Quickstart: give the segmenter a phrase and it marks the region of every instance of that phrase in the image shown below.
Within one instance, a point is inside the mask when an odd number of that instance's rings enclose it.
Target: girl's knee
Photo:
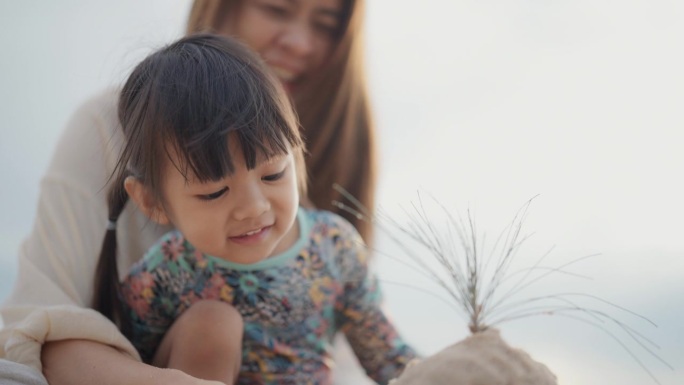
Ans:
[[[182,319],[183,317],[192,318],[193,322],[237,322],[242,323],[242,318],[240,314],[233,306],[221,301],[209,300],[204,300],[196,303],[191,306],[181,315],[179,319]]]
[[[156,366],[166,366],[185,352],[192,352],[199,358],[203,356],[229,352],[235,354],[240,350],[243,332],[243,321],[239,312],[232,306],[224,302],[205,300],[194,304],[184,311],[175,321],[164,337],[155,355],[153,362]]]
[[[237,332],[241,337],[243,328],[243,321],[239,312],[232,306],[224,302],[209,300],[205,300],[196,303],[184,311],[175,323],[179,323],[182,328],[191,331],[195,336],[206,334],[213,338],[228,333],[234,336]]]

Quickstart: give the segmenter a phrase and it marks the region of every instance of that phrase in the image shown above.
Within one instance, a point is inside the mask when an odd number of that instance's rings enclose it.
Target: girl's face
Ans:
[[[162,186],[164,202],[156,219],[167,220],[176,226],[190,243],[204,253],[236,263],[247,264],[255,263],[286,250],[298,240],[298,227],[295,223],[299,200],[294,158],[291,153],[273,158],[268,161],[260,160],[254,169],[248,171],[238,143],[231,141],[230,152],[234,162],[235,172],[219,181],[201,183],[194,180],[186,180],[173,164],[169,161]]]
[[[238,37],[260,54],[267,64],[290,92],[294,91],[296,87],[307,75],[323,66],[328,58],[335,44],[337,34],[341,24],[342,0],[243,0],[235,17],[219,28],[220,32]]]

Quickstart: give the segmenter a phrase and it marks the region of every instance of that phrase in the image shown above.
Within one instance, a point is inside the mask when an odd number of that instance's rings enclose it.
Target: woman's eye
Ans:
[[[279,5],[275,4],[263,4],[263,9],[270,14],[274,16],[282,18],[288,15],[288,9],[284,6]]]
[[[327,36],[328,37],[334,37],[337,35],[339,27],[337,24],[335,24],[327,22],[318,22],[314,23],[314,28],[319,32]]]
[[[284,170],[280,172],[279,173],[267,175],[263,177],[262,176],[262,180],[270,182],[276,181],[280,179],[284,176],[285,172],[285,170]]]
[[[218,198],[225,194],[228,190],[228,186],[223,188],[213,193],[208,194],[198,195],[198,197],[202,200],[210,201]]]

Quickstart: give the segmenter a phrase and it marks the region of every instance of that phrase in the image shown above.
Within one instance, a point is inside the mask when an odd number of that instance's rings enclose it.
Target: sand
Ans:
[[[391,381],[390,385],[553,385],[557,384],[556,376],[544,365],[534,360],[524,351],[510,347],[501,337],[499,331],[495,329],[490,329],[471,336],[429,357],[411,364],[398,379]]]

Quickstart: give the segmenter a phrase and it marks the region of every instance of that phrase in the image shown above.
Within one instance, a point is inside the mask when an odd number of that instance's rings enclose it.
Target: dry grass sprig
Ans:
[[[618,343],[646,372],[658,384],[657,378],[619,335],[612,331],[611,327],[615,327],[642,349],[668,367],[674,369],[654,351],[659,346],[618,317],[598,308],[598,304],[606,305],[623,316],[629,316],[646,322],[651,326],[657,326],[653,322],[641,315],[594,295],[574,292],[562,292],[517,299],[538,282],[552,275],[560,274],[585,279],[590,278],[567,270],[570,266],[598,255],[587,255],[556,266],[544,265],[554,248],[544,253],[529,267],[511,272],[511,266],[522,246],[532,236],[523,234],[523,226],[534,197],[525,202],[495,240],[492,247],[487,249],[486,236],[479,233],[473,216],[469,209],[466,216],[454,215],[435,199],[431,197],[431,201],[446,215],[446,221],[429,214],[422,196],[419,192],[417,201],[412,203],[409,209],[402,209],[407,218],[406,223],[401,223],[383,212],[371,213],[357,200],[337,184],[335,188],[350,203],[332,202],[338,207],[351,213],[361,219],[371,222],[393,242],[412,263],[402,262],[410,265],[444,290],[450,299],[439,298],[453,306],[458,307],[468,320],[468,328],[474,334],[511,321],[541,315],[551,315],[573,319],[593,326],[603,331]]]

